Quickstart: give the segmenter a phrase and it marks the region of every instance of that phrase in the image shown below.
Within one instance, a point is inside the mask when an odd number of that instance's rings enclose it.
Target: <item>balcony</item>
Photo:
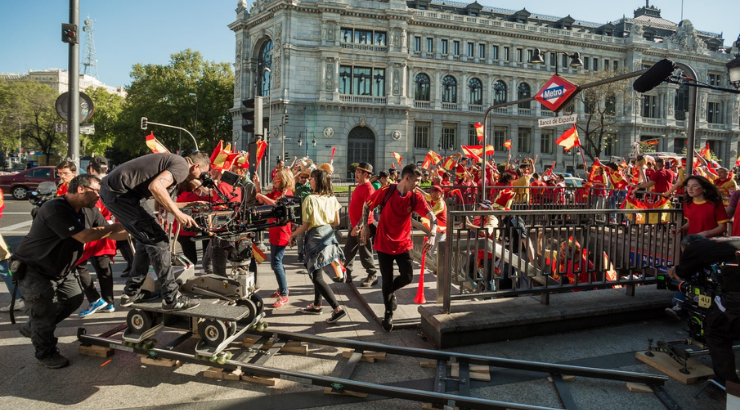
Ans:
[[[475,112],[484,112],[483,107],[482,105],[474,104],[469,104],[468,107],[468,111]]]
[[[345,43],[341,43],[341,47],[347,49],[362,50],[376,52],[382,52],[384,53],[388,51],[388,47],[384,46],[368,44],[363,44]]]
[[[426,109],[430,109],[431,107],[431,102],[429,101],[421,101],[415,100],[414,103],[414,108]]]
[[[364,96],[343,94],[339,96],[341,102],[353,103],[372,104],[380,104],[384,105],[387,104],[387,97]]]
[[[643,117],[641,121],[645,124],[654,125],[663,125],[665,124],[665,120],[661,118],[647,118]]]
[[[530,116],[533,115],[532,111],[534,110],[527,108],[518,108],[518,115],[526,116]]]
[[[458,111],[459,109],[459,104],[457,103],[451,103],[443,102],[442,105],[442,109],[445,110]]]
[[[493,112],[501,114],[507,114],[508,112],[508,107],[499,107],[501,108],[496,108],[492,110]]]
[[[544,117],[554,117],[555,115],[556,114],[552,111],[543,109],[541,112],[541,116]]]
[[[726,125],[721,123],[709,123],[708,126],[710,129],[719,130],[724,130],[726,129]]]

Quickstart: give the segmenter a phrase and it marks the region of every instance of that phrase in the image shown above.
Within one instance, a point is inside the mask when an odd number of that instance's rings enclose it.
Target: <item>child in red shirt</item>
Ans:
[[[690,176],[685,181],[683,186],[686,191],[683,197],[684,206],[683,209],[684,217],[688,220],[681,228],[672,230],[674,234],[684,231],[687,235],[698,234],[708,238],[724,235],[729,219],[725,210],[719,189],[707,179],[701,176]]]

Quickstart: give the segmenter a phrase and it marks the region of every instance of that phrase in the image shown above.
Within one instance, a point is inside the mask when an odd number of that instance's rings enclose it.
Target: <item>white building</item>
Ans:
[[[30,79],[48,85],[59,94],[69,91],[69,76],[67,70],[57,69],[47,69],[49,70],[37,71],[29,70],[28,74],[0,73],[0,78],[8,80],[19,80]],[[84,74],[79,74],[79,86],[80,90],[84,90],[90,87],[96,88],[105,88],[109,93],[119,95],[125,98],[126,92],[124,86],[108,86],[94,77]]]
[[[564,17],[539,15],[523,9],[518,11],[440,0],[342,0],[336,1],[256,0],[247,11],[246,0],[239,1],[235,21],[229,25],[236,35],[234,118],[234,140],[243,141],[241,101],[258,94],[265,97],[264,115],[271,117],[271,166],[281,150],[277,138],[286,112],[290,121],[284,126],[285,146],[290,157],[308,154],[318,162],[328,162],[332,147],[336,147],[335,168],[342,177],[349,164],[366,160],[381,170],[395,163],[390,152],[399,152],[406,161],[421,162],[429,149],[450,153],[462,144],[476,144],[473,124],[482,120],[487,106],[533,96],[558,69],[561,76],[576,84],[589,82],[587,74],[603,71],[638,71],[667,57],[694,67],[703,83],[729,87],[725,65],[732,57],[724,51],[721,35],[697,31],[687,19],[679,25],[660,18],[660,10],[647,6],[634,11],[634,17],[600,25]],[[613,101],[614,119],[613,134],[600,157],[628,154],[633,141],[659,139],[658,151],[682,151],[686,143],[687,89],[666,83],[642,95],[634,92],[629,84],[624,95],[616,95]],[[555,115],[535,101],[494,110],[491,120],[493,142],[498,160],[505,160],[504,140],[512,139],[512,157],[539,157],[538,169],[557,160],[560,172],[573,159],[553,142],[567,127],[537,128],[537,119]],[[726,164],[734,165],[739,131],[740,96],[700,87],[696,137],[698,147],[707,143]],[[569,56],[554,52],[580,53],[584,68],[568,68]],[[535,48],[546,50],[544,65],[529,64]],[[583,104],[576,104],[573,109],[584,119]]]

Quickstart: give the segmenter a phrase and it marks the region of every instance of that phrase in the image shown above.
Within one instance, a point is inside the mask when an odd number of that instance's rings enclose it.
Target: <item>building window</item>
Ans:
[[[707,109],[707,123],[713,123],[720,124],[723,122],[722,117],[722,102],[709,102]]]
[[[339,94],[352,94],[352,66],[340,66],[339,75],[340,79],[339,84]]]
[[[474,44],[469,42],[467,44],[467,56],[471,58],[474,57]]]
[[[422,101],[430,101],[430,81],[429,77],[425,74],[421,73],[416,76],[415,83],[416,84],[415,91],[415,100]]]
[[[604,141],[604,155],[607,156],[611,156],[615,154],[616,150],[616,136],[613,134],[607,134]],[[605,68],[608,67],[605,63]]]
[[[475,127],[473,124],[469,124],[468,129],[468,140],[467,144],[470,145],[478,145],[479,143],[477,139],[477,132]]]
[[[426,52],[431,53],[434,51],[433,42],[434,44],[434,39],[432,38],[426,38]]]
[[[370,96],[384,96],[385,80],[384,69],[374,69],[367,67],[340,66],[340,70],[339,75],[340,79],[339,84],[339,90],[340,94],[344,94]]]
[[[478,57],[481,59],[485,59],[485,48],[486,50],[485,44],[479,44],[478,47],[478,52],[479,50]]]
[[[442,133],[441,144],[442,148],[446,150],[449,149],[454,150],[456,145],[456,132],[457,128],[455,125],[447,124],[443,124]]]
[[[414,52],[420,52],[421,50],[421,37],[414,37]]]
[[[375,68],[377,69],[373,69],[373,81],[374,85],[373,90],[373,96],[380,97],[385,96],[385,69],[379,69]]]
[[[359,44],[368,45],[372,43],[372,31],[366,30],[360,30],[356,29],[355,31],[354,29],[354,42],[355,44]]]
[[[492,46],[492,59],[494,60],[498,60],[499,58],[499,46]]]
[[[604,114],[612,116],[616,115],[616,98],[614,94],[609,94],[605,99],[605,109]]]
[[[441,41],[441,52],[443,55],[447,55],[448,53],[448,40],[444,39],[442,40]]]
[[[480,80],[476,78],[473,78],[469,80],[468,88],[469,86],[469,103],[475,105],[482,105],[482,84]]]
[[[524,153],[531,153],[531,129],[521,128],[518,131],[518,151]]]
[[[414,148],[423,148],[425,149],[430,148],[429,138],[430,132],[430,123],[415,123],[414,130]]]
[[[618,61],[616,60],[612,62],[613,67],[613,71],[618,71],[619,65]]]
[[[374,44],[380,46],[385,46],[387,45],[386,32],[376,31],[374,33]]]
[[[532,60],[533,54],[533,50],[527,50],[527,58],[526,62],[528,62]]]
[[[658,101],[658,97],[650,95],[644,95],[643,100],[643,110],[642,117],[649,118],[659,118]]]
[[[609,60],[605,59],[604,62],[604,69],[608,71],[610,70],[610,64]]]
[[[521,82],[517,89],[518,100],[526,99],[531,97],[531,91],[530,87],[527,83]],[[523,102],[518,104],[518,108],[523,109],[531,109],[531,104],[530,106],[531,101],[526,101],[528,102]]]
[[[355,95],[370,96],[372,92],[371,68],[361,67],[353,67],[353,76],[352,89]]]
[[[386,35],[386,31],[377,31],[346,28],[340,28],[341,41],[345,43],[361,44],[366,45],[375,44],[373,45],[386,46],[387,44]]]
[[[493,138],[494,149],[503,148],[504,143],[506,139],[507,132],[507,128],[503,127],[494,127]]]
[[[551,67],[555,67],[557,64],[557,53],[552,52],[550,53],[549,54],[549,66]]]
[[[583,57],[583,63],[584,63],[583,67],[585,70],[589,70],[590,68],[590,57]]]
[[[519,48],[517,49],[516,50],[516,62],[523,62],[523,49]]]
[[[503,81],[499,80],[494,83],[493,87],[494,91],[494,105],[502,104],[507,102],[507,89],[506,85]]]
[[[544,130],[541,132],[540,145],[540,152],[543,154],[552,154],[553,150],[553,130]]]
[[[258,63],[258,72],[261,73],[260,96],[269,96],[271,88],[271,71],[265,70],[271,68],[273,44],[271,40],[267,40],[262,46],[258,55],[259,56]]]
[[[710,86],[721,86],[722,76],[721,74],[715,74],[709,73],[708,76],[708,82]]]
[[[592,67],[593,71],[598,71],[598,62],[599,62],[598,58],[593,58],[593,65]]]
[[[352,43],[354,35],[353,34],[353,29],[349,28],[341,28],[341,38],[342,42],[348,43]]]
[[[504,60],[507,61],[511,61],[510,48],[508,47],[504,47]]]
[[[458,41],[453,41],[453,55],[458,56],[460,55],[460,42]]]
[[[675,138],[674,143],[674,153],[679,154],[683,154],[685,149],[687,145],[687,139],[685,138]]]
[[[561,67],[569,67],[569,60],[568,62],[569,57],[567,54],[563,53],[562,55],[561,53]]]
[[[442,102],[447,103],[457,103],[456,88],[456,79],[450,75],[444,77],[442,82],[443,88],[443,95]]]
[[[689,92],[688,85],[684,84],[677,89],[674,100],[675,104],[675,119],[681,121],[686,120],[686,114],[688,110],[689,102]]]

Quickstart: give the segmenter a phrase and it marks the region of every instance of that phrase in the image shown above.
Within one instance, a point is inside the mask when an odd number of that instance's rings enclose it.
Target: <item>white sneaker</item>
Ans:
[[[14,309],[12,310],[16,311],[20,311],[24,309],[25,307],[24,301],[21,299],[17,299],[15,302]],[[10,305],[8,305],[1,308],[0,307],[0,312],[6,313],[10,312]]]

